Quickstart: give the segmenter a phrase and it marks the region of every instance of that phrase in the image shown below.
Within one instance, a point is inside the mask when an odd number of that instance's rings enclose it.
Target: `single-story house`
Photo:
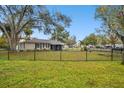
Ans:
[[[22,40],[20,41],[18,46],[18,50],[35,50],[33,49],[40,50],[62,50],[64,45],[65,44],[61,42],[56,40],[52,40],[40,39],[33,38],[29,40]]]

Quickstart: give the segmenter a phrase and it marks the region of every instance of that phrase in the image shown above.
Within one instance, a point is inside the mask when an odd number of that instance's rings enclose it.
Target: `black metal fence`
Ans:
[[[34,60],[50,61],[121,61],[123,56],[122,55],[122,54],[124,50],[124,49],[112,49],[108,51],[106,50],[100,50],[84,51],[35,51],[37,50],[29,51],[19,51],[21,52],[16,51],[4,50],[0,50],[0,60],[32,60],[36,61]]]

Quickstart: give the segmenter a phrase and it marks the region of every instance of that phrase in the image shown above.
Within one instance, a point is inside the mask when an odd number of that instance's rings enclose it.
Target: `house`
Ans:
[[[61,42],[56,40],[52,40],[40,39],[33,38],[29,40],[22,40],[20,41],[18,46],[18,50],[35,50],[33,49],[40,50],[62,50],[64,45],[65,44]]]

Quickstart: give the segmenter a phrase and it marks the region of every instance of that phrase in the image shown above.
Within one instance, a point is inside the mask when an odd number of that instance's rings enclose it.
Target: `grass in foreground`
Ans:
[[[40,87],[44,88],[48,87],[52,88],[53,87],[59,87],[63,88],[64,87],[68,88],[76,87],[74,88],[82,87],[80,88],[89,87],[124,87],[124,66],[119,64],[121,63],[119,62],[97,62],[99,61],[95,62],[69,62],[63,61],[65,62],[49,61],[2,61],[1,59],[0,64],[0,87]]]

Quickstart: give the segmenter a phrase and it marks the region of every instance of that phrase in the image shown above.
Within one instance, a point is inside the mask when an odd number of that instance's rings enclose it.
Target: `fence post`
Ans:
[[[111,49],[111,61],[113,61],[113,49]]]
[[[122,48],[122,64],[124,61],[124,48]]]
[[[9,49],[8,50],[8,60],[10,60],[10,56]]]
[[[60,61],[62,61],[62,52],[60,50]]]
[[[34,49],[34,62],[36,59],[36,49]]]
[[[87,60],[87,49],[86,51],[86,62]]]

